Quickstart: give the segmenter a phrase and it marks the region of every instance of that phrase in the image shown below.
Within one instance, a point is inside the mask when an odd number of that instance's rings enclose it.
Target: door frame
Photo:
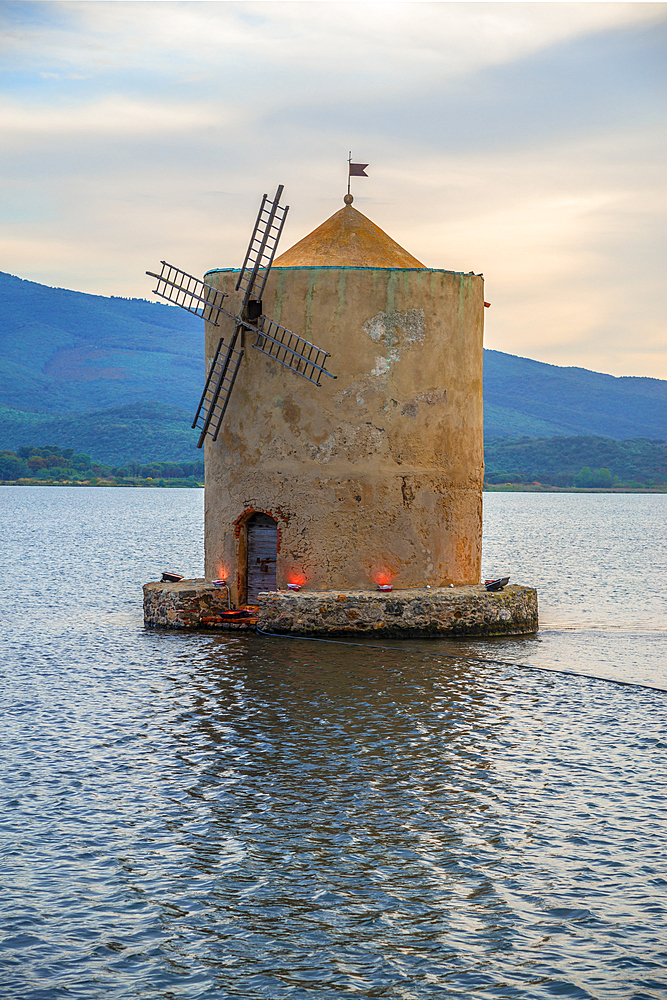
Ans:
[[[237,582],[238,602],[239,606],[247,605],[248,591],[248,523],[255,514],[263,514],[271,518],[276,524],[277,533],[276,560],[276,587],[278,587],[278,557],[281,547],[282,534],[279,521],[272,511],[260,508],[249,508],[235,521],[235,534],[238,543],[237,552]]]

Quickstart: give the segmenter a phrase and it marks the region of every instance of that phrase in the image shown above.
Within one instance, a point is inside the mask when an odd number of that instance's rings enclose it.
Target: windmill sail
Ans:
[[[261,301],[268,274],[273,261],[289,206],[280,206],[279,202],[284,186],[279,184],[274,200],[270,200],[264,195],[247,251],[235,289],[244,291],[243,311],[250,300]]]
[[[218,327],[221,314],[234,321],[234,329],[229,345],[220,338],[192,426],[200,430],[198,448],[202,447],[207,435],[216,441],[244,353],[236,347],[240,335],[245,329],[256,335],[254,347],[272,359],[319,387],[322,375],[335,378],[325,367],[330,354],[262,315],[262,297],[289,207],[279,205],[284,186],[279,185],[273,200],[264,195],[236,286],[242,293],[237,316],[222,307],[226,294],[203,281],[163,261],[161,273],[145,272],[158,280],[154,293]]]
[[[226,347],[222,338],[220,339],[206,382],[199,406],[192,425],[201,431],[197,447],[201,449],[207,434],[216,441],[244,352],[235,348],[238,330],[237,329],[230,345]]]
[[[252,346],[304,378],[319,386],[322,374],[332,378],[337,378],[325,369],[326,361],[330,354],[262,315],[255,329],[249,324],[244,324],[248,330],[257,330],[257,339]]]
[[[230,315],[221,307],[226,295],[201,280],[163,261],[160,275],[147,270],[147,274],[157,279],[157,286],[154,293],[217,326],[220,312]]]

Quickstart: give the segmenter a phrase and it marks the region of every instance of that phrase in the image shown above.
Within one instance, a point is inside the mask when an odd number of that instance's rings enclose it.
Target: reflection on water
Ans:
[[[664,998],[666,884],[664,872],[666,696],[639,689],[467,660],[465,654],[524,663],[559,663],[626,678],[635,670],[655,680],[660,633],[631,622],[631,631],[558,629],[533,637],[455,643],[391,644],[379,649],[245,635],[186,635],[143,629],[138,611],[139,584],[171,564],[196,574],[202,496],[194,491],[17,490],[6,506],[5,530],[16,570],[4,617],[2,875],[4,890],[0,996],[10,998],[182,998],[469,997]],[[532,581],[525,555],[515,548],[516,578]],[[515,528],[524,495],[490,495],[510,498]],[[603,595],[594,620],[605,624],[608,596]],[[462,658],[441,660],[427,654],[440,650]],[[522,533],[533,538],[534,509]],[[621,603],[612,625],[624,625]],[[22,498],[37,493],[32,511]]]

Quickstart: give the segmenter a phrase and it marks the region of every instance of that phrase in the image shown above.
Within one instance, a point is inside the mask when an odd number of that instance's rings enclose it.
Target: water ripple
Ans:
[[[92,540],[81,508],[50,507],[39,495],[30,538],[51,536],[48,564],[61,567],[61,576],[36,587],[37,555],[19,565],[13,583],[13,626],[4,618],[2,765],[0,997],[15,1000],[140,998],[307,1000],[353,996],[421,1000],[428,997],[559,998],[665,999],[667,876],[664,862],[667,702],[650,691],[468,659],[472,655],[530,663],[545,657],[541,639],[441,644],[454,659],[436,659],[437,644],[409,644],[407,653],[255,636],[185,635],[143,629],[136,604],[139,581],[150,576],[153,553],[180,546],[184,562],[200,531],[194,490],[146,501],[126,491],[119,510],[107,491],[78,491],[73,503],[110,505],[103,532]],[[628,678],[634,653],[609,668],[603,641],[597,649],[596,669]],[[589,663],[591,648],[577,660],[572,644],[548,646],[570,669]],[[6,523],[9,545],[21,547],[21,509],[17,498]],[[90,565],[70,556],[78,530],[94,549]],[[151,553],[141,549],[155,523]],[[191,535],[180,503],[190,505]]]

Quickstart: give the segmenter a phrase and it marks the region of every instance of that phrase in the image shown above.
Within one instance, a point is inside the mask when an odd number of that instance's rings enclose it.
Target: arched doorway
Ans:
[[[277,587],[276,580],[277,546],[277,522],[269,516],[263,513],[254,513],[247,522],[247,604],[255,604],[259,593],[265,591],[275,591]]]

